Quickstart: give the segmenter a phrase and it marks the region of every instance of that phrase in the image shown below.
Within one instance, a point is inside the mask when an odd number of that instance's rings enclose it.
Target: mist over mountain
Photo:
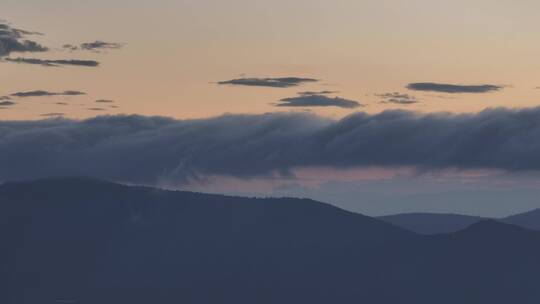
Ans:
[[[507,223],[513,224],[527,228],[540,231],[540,208],[532,211],[524,213],[514,215],[507,217],[501,220]]]
[[[468,226],[488,218],[476,216],[472,216],[456,214],[419,213],[405,213],[401,214],[377,217],[379,219],[410,231],[422,234],[428,234],[451,233],[464,229]],[[499,222],[511,224],[525,228],[540,231],[540,208],[535,210],[497,219]]]
[[[426,236],[407,231],[382,221],[311,200],[288,198],[245,198],[127,186],[89,179],[72,178],[10,183],[0,185],[0,239],[5,250],[0,251],[0,282],[8,291],[0,295],[2,303],[53,303],[58,300],[76,303],[382,303],[538,303],[540,292],[537,287],[540,270],[540,233],[515,226],[492,221],[481,221],[457,233]]]
[[[482,217],[470,216],[455,214],[418,213],[409,213],[407,214],[401,214],[377,217],[379,219],[405,229],[422,234],[428,234],[451,233],[466,228],[466,227],[482,220]]]

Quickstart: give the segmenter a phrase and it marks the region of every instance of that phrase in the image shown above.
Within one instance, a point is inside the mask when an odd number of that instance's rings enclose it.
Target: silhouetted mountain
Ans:
[[[407,214],[401,214],[377,217],[379,219],[410,231],[422,234],[427,234],[452,233],[463,229],[470,225],[482,220],[483,218],[474,216],[470,216],[455,214],[418,213],[411,213]]]
[[[532,211],[519,214],[507,217],[502,220],[503,222],[520,226],[526,228],[540,231],[540,208]]]
[[[256,199],[160,190],[142,187],[131,187],[85,179],[57,179],[22,183],[8,183],[0,186],[0,238],[5,249],[0,252],[0,284],[8,292],[0,293],[2,303],[54,303],[59,300],[89,303],[335,303],[538,303],[540,295],[537,285],[540,278],[540,234],[510,225],[483,221],[457,233],[447,235],[421,236],[378,220],[305,199]]]

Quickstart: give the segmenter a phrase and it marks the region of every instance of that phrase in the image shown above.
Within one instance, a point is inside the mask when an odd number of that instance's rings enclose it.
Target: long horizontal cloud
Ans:
[[[38,59],[36,58],[5,58],[4,60],[8,62],[26,64],[39,65],[44,66],[55,67],[68,65],[71,66],[98,67],[99,62],[92,60],[65,59],[61,60]]]
[[[48,51],[47,47],[43,46],[36,42],[31,40],[25,39],[25,36],[39,34],[37,33],[23,30],[11,27],[10,25],[4,22],[0,21],[0,57],[6,56],[14,52],[43,52]]]
[[[36,91],[18,92],[11,94],[11,96],[20,97],[20,98],[27,97],[37,97],[56,96],[71,96],[86,95],[86,92],[67,90],[69,91],[59,92],[54,92],[39,90],[34,90]]]
[[[427,82],[423,83],[412,83],[407,85],[407,88],[411,90],[422,91],[428,91],[435,92],[456,94],[457,93],[486,93],[500,90],[504,88],[503,86],[489,84],[477,85],[446,84],[438,83]]]
[[[362,106],[359,102],[338,97],[333,98],[323,95],[301,95],[301,96],[286,98],[280,100],[281,103],[279,103],[275,106],[282,107],[327,107],[334,106],[332,107],[351,108],[356,108]]]
[[[488,168],[512,171],[529,170],[540,170],[540,108],[516,110],[498,108],[471,114],[456,115],[444,113],[422,114],[406,111],[388,111],[374,115],[358,113],[339,120],[331,120],[308,114],[291,113],[256,115],[228,115],[210,119],[188,120],[176,120],[168,118],[136,116],[105,116],[79,121],[61,119],[37,121],[0,121],[0,180],[82,175],[121,181],[153,183],[164,181],[184,182],[188,179],[215,174],[249,178],[279,172],[286,175],[293,167],[328,166],[338,168],[348,168],[356,166],[410,166],[426,169],[451,168]]]
[[[282,77],[280,78],[241,78],[218,82],[218,84],[223,85],[228,85],[251,86],[268,87],[281,88],[285,88],[297,86],[307,82],[315,82],[319,80],[310,78],[290,77]]]

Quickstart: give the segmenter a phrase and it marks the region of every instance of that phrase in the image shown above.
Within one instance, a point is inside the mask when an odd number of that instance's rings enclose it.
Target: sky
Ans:
[[[540,120],[537,107],[540,94],[540,40],[536,39],[540,25],[538,1],[431,0],[385,1],[299,0],[295,1],[131,0],[86,1],[66,0],[3,0],[0,25],[0,140],[0,180],[69,175],[87,175],[130,183],[140,183],[199,191],[251,195],[304,196],[323,200],[345,208],[373,215],[415,211],[448,212],[500,216],[540,206],[533,199],[539,190],[537,173]],[[142,158],[123,162],[117,159],[136,153]],[[130,165],[143,168],[130,178]],[[96,170],[79,164],[90,158]],[[242,133],[242,128],[252,129],[253,133]],[[45,161],[50,164],[38,174]],[[194,141],[186,133],[201,138]]]

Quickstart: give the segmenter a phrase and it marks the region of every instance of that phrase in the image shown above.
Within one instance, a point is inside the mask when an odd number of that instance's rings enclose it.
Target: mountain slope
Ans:
[[[9,183],[0,187],[1,240],[13,251],[6,251],[0,256],[9,275],[8,282],[15,298],[31,302],[66,297],[83,298],[106,293],[98,302],[124,294],[121,290],[134,288],[148,291],[167,290],[182,291],[182,297],[204,297],[211,302],[218,301],[217,294],[246,294],[247,299],[261,301],[265,293],[260,288],[279,290],[291,288],[291,280],[302,282],[293,286],[302,290],[320,279],[314,274],[332,276],[349,267],[346,261],[340,261],[342,255],[363,254],[366,258],[354,267],[368,266],[367,257],[374,255],[376,249],[419,238],[413,234],[374,219],[310,200],[292,199],[255,199],[159,190],[139,187],[129,187],[86,179],[59,179],[24,183]],[[253,292],[243,291],[254,283]],[[366,287],[375,284],[366,280]]]
[[[501,223],[483,222],[451,235],[421,236],[374,219],[310,200],[294,199],[255,199],[159,190],[141,187],[131,187],[85,179],[57,179],[22,183],[10,183],[0,186],[0,239],[6,250],[0,251],[0,283],[9,292],[0,294],[2,303],[53,303],[58,300],[79,303],[331,303],[538,303],[540,296],[537,286],[539,278],[540,234]]]
[[[377,217],[379,219],[397,226],[417,233],[430,235],[428,234],[451,233],[456,232],[483,219],[484,218],[473,216],[468,216],[456,214],[417,213],[411,213],[407,214],[401,214]]]

